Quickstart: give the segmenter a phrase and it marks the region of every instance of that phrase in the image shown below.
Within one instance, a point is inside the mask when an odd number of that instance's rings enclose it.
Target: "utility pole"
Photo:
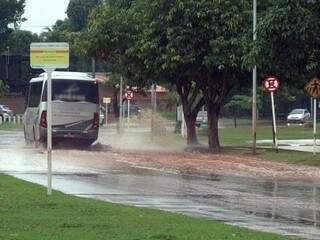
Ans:
[[[151,91],[151,134],[153,140],[154,132],[154,84],[152,84]]]
[[[257,123],[257,67],[255,64],[253,71],[253,80],[252,89],[253,87],[252,94],[253,92],[252,101],[252,147],[252,153],[255,154],[256,154],[256,145],[257,135],[256,131]],[[256,32],[257,16],[257,0],[253,0],[253,41],[255,42],[257,38]]]
[[[120,129],[120,133],[122,133],[123,128],[122,130],[123,125],[122,127],[123,111],[123,102],[122,104],[123,96],[123,78],[121,75],[120,80],[120,87],[119,102],[119,119]]]
[[[8,82],[9,80],[9,72],[10,58],[10,48],[11,47],[7,46],[7,50],[6,63],[6,78]]]
[[[92,66],[92,77],[95,78],[96,76],[96,68],[95,57],[93,57],[91,58]]]

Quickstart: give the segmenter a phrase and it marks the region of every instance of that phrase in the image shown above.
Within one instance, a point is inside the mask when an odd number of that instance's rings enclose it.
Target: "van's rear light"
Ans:
[[[40,119],[40,126],[44,128],[47,128],[47,111],[42,111]]]
[[[91,129],[98,129],[99,127],[99,114],[98,113],[94,113],[94,116],[92,125]]]

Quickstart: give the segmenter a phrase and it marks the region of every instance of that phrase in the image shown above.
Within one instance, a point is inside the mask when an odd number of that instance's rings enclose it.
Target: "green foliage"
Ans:
[[[16,122],[16,124],[14,123],[2,122],[4,123],[0,124],[0,130],[10,131],[14,131],[18,130],[22,131],[23,129],[23,124],[21,123],[17,124]]]
[[[10,33],[9,37],[8,38],[8,46],[10,47],[10,51],[12,54],[27,55],[29,54],[30,48],[30,44],[33,42],[37,42],[40,40],[37,34],[33,34],[33,33],[29,31],[19,30],[17,29]]]
[[[25,0],[9,0],[11,1],[5,0],[0,0],[0,51],[4,49],[6,46],[7,38],[9,34],[12,30],[8,28],[8,25],[12,23],[16,24],[23,20],[22,16],[24,9],[25,4]]]
[[[8,85],[2,80],[0,80],[0,96],[9,92],[9,90],[10,90]]]
[[[181,104],[181,100],[179,94],[178,95],[177,91],[172,90],[168,92],[167,95],[168,98],[170,102],[176,105]]]
[[[282,80],[295,86],[302,87],[312,77],[319,75],[320,66],[318,60],[320,56],[320,47],[319,43],[320,39],[320,26],[319,1],[312,1],[298,0],[294,1],[288,0],[277,0],[272,3],[260,15],[258,22],[257,34],[258,38],[253,49],[247,54],[249,63],[251,59],[251,67],[255,62],[263,72],[265,74],[273,73],[279,75]]]
[[[90,13],[95,7],[101,3],[101,0],[70,0],[66,13],[70,21],[71,31],[75,32],[80,31],[84,28],[86,27],[87,23],[88,17]]]
[[[236,109],[239,110],[250,110],[252,106],[252,98],[251,96],[243,95],[234,95],[231,100],[230,102],[225,105],[228,108]]]

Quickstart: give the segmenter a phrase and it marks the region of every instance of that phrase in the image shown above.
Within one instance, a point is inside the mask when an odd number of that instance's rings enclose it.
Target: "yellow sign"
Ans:
[[[104,97],[103,99],[103,103],[107,104],[111,103],[111,98]]]
[[[67,43],[32,43],[30,46],[30,64],[32,68],[39,69],[49,69],[64,68],[68,68],[69,66],[69,44]]]
[[[320,98],[320,80],[317,78],[315,78],[313,79],[305,85],[304,90],[312,97],[316,99]]]

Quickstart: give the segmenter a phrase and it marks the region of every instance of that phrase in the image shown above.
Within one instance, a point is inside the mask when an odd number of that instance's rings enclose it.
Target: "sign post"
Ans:
[[[316,153],[316,137],[317,129],[316,122],[317,116],[316,118],[317,114],[317,100],[315,97],[314,99],[313,108],[314,106],[313,115],[314,115],[313,118],[313,154],[315,157]]]
[[[108,122],[108,104],[111,103],[111,98],[103,98],[103,102],[104,102],[106,106],[105,111],[105,123],[107,126]]]
[[[55,69],[60,68],[69,68],[69,43],[32,43],[30,46],[30,64],[32,68],[37,69],[43,69],[47,74],[47,172],[47,194],[50,195],[52,194],[52,74]]]
[[[280,82],[278,78],[274,76],[268,76],[264,81],[264,88],[268,91],[270,92],[271,98],[272,116],[273,124],[274,142],[274,146],[276,150],[277,153],[278,151],[278,146],[277,131],[276,118],[275,111],[274,92],[278,90],[280,85]]]
[[[313,79],[305,85],[304,89],[313,99],[313,154],[315,157],[316,153],[316,143],[317,125],[316,127],[317,119],[317,99],[320,98],[320,80],[317,78],[315,78]]]
[[[129,90],[127,92],[126,90],[125,96],[127,100],[128,105],[127,114],[128,114],[127,117],[128,126],[129,128],[130,122],[130,102],[133,98],[134,96],[133,91]]]

